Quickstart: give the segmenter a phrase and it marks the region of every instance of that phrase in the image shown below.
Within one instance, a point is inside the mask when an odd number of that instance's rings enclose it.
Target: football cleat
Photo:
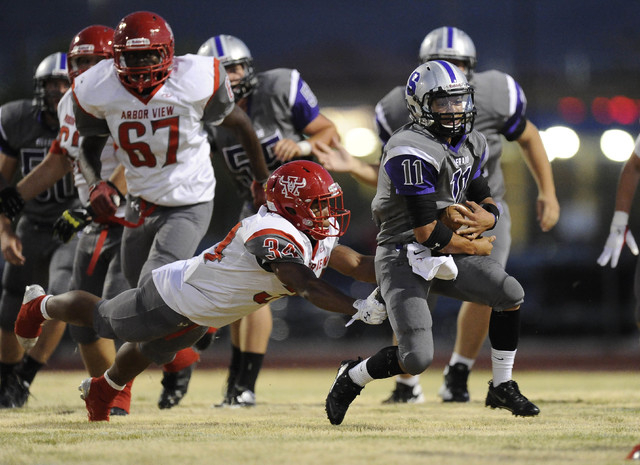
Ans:
[[[15,373],[11,373],[5,378],[1,389],[0,390],[0,409],[19,408],[23,407],[27,401],[30,394],[29,387],[30,389],[30,384]]]
[[[442,398],[444,402],[469,402],[470,398],[467,385],[467,382],[470,371],[468,367],[462,363],[455,363],[457,364],[447,366],[445,370],[444,381],[437,394]]]
[[[539,408],[520,393],[519,388],[516,382],[512,380],[504,382],[497,386],[493,387],[493,381],[490,379],[488,393],[486,398],[485,405],[491,407],[492,409],[501,408],[511,411],[514,416],[537,416],[540,412]]]
[[[109,421],[111,408],[114,400],[120,391],[113,388],[109,385],[103,375],[98,378],[88,378],[82,381],[78,389],[81,391],[81,397],[85,402],[89,421]]]
[[[213,405],[217,408],[231,408],[254,407],[256,404],[256,397],[254,392],[248,389],[242,387],[234,386],[232,392],[226,395],[221,403]]]
[[[179,404],[181,400],[187,392],[191,376],[195,367],[195,363],[192,364],[177,372],[169,372],[163,371],[163,378],[161,382],[163,388],[158,403],[158,407],[161,409],[169,409]]]
[[[640,443],[633,448],[626,458],[628,460],[640,460]]]
[[[45,290],[39,285],[35,284],[27,286],[25,292],[20,310],[15,323],[14,330],[18,341],[25,350],[29,350],[35,346],[42,330],[41,325],[45,320],[40,309],[41,302],[46,295]]]
[[[110,412],[111,416],[124,416],[128,415],[130,410],[131,396],[131,388],[133,381],[131,381],[126,384],[124,389],[117,394],[113,402]]]
[[[330,424],[337,425],[341,424],[351,403],[359,395],[363,388],[354,382],[349,375],[348,371],[363,360],[359,357],[358,360],[348,360],[342,362],[326,399],[325,408]]]
[[[414,386],[410,386],[403,383],[396,382],[395,388],[388,399],[386,399],[381,403],[385,404],[408,403],[414,403],[416,404],[425,402],[423,391],[419,383]]]

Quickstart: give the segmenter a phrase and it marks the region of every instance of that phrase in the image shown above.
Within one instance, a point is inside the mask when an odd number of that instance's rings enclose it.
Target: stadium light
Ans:
[[[622,162],[627,160],[634,149],[634,138],[626,131],[618,129],[611,129],[604,132],[600,139],[600,149],[607,159],[618,162]]]
[[[344,145],[348,152],[357,157],[364,157],[373,153],[377,149],[378,142],[376,134],[370,128],[357,127],[348,130],[344,138]]]
[[[561,126],[554,126],[540,132],[543,143],[549,159],[551,161],[557,158],[562,159],[569,159],[576,155],[580,147],[580,139],[576,132],[567,127]]]

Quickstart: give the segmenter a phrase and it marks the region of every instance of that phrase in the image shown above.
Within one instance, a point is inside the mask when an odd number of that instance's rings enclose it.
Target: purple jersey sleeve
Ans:
[[[385,170],[395,188],[397,194],[402,195],[418,195],[429,194],[435,192],[437,183],[438,173],[435,167],[423,159],[414,155],[397,155],[384,162]]]
[[[320,114],[317,98],[306,82],[302,78],[298,79],[295,98],[291,109],[292,121],[296,130],[301,131]]]
[[[515,100],[515,110],[511,117],[507,120],[500,133],[503,134],[508,141],[513,141],[519,138],[524,130],[526,123],[525,108],[526,110],[526,98],[522,89],[518,83],[513,79],[514,89],[513,97]]]

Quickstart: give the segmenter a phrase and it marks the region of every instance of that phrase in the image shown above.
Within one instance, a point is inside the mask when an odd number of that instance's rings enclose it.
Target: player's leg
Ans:
[[[516,279],[506,273],[500,264],[489,257],[475,256],[456,256],[455,260],[458,268],[458,277],[452,281],[434,280],[433,291],[446,296],[466,301],[476,301],[492,308],[489,330],[491,346],[493,379],[489,383],[489,391],[486,401],[487,406],[503,408],[511,411],[515,415],[530,416],[539,414],[539,409],[520,393],[518,386],[512,379],[512,371],[518,344],[520,324],[520,305],[524,299],[524,291]]]
[[[256,311],[246,316],[237,322],[236,328],[233,332],[236,340],[232,336],[232,359],[229,374],[230,379],[233,372],[233,384],[227,383],[227,392],[223,401],[219,406],[229,405],[233,406],[250,407],[255,405],[255,386],[267,348],[272,329],[272,315],[269,305],[265,305]],[[237,347],[239,351],[235,352]]]
[[[365,385],[375,379],[384,379],[403,373],[420,374],[429,366],[433,359],[432,321],[427,302],[430,284],[413,273],[407,260],[406,248],[398,249],[393,245],[378,247],[376,253],[376,274],[383,299],[385,301],[391,326],[398,339],[398,346],[385,347],[366,360],[361,359],[344,361],[341,365],[326,400],[325,406],[328,418],[332,424],[340,424],[350,405]]]
[[[438,395],[446,402],[467,402],[470,398],[467,385],[467,380],[488,333],[491,311],[491,307],[473,302],[463,302],[458,313],[456,338],[452,355],[444,371],[444,378],[443,383],[439,390]],[[501,213],[500,220],[490,234],[495,236],[491,257],[505,268],[510,250],[511,240],[510,230],[511,224],[510,211],[508,205],[503,201],[499,203]]]
[[[177,260],[191,258],[208,229],[213,209],[213,202],[206,202],[189,206],[181,207],[160,209],[151,214],[145,221],[145,228],[155,229],[155,235],[146,259],[140,271],[139,283],[154,269]],[[162,391],[158,403],[159,408],[171,408],[179,403],[186,393],[190,379],[196,363],[200,359],[197,351],[190,347],[184,349],[179,353],[171,364],[163,369]],[[125,232],[123,238],[123,244],[128,241],[129,227]],[[123,266],[126,255],[122,254]]]

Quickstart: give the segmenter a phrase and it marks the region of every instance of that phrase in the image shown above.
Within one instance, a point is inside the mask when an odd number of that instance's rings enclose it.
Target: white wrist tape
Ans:
[[[301,155],[305,156],[310,155],[312,151],[312,147],[310,142],[309,142],[305,140],[298,142],[297,144],[301,151]]]
[[[612,223],[610,224],[617,226],[626,226],[628,223],[629,215],[627,212],[621,211],[615,211],[613,216]]]

